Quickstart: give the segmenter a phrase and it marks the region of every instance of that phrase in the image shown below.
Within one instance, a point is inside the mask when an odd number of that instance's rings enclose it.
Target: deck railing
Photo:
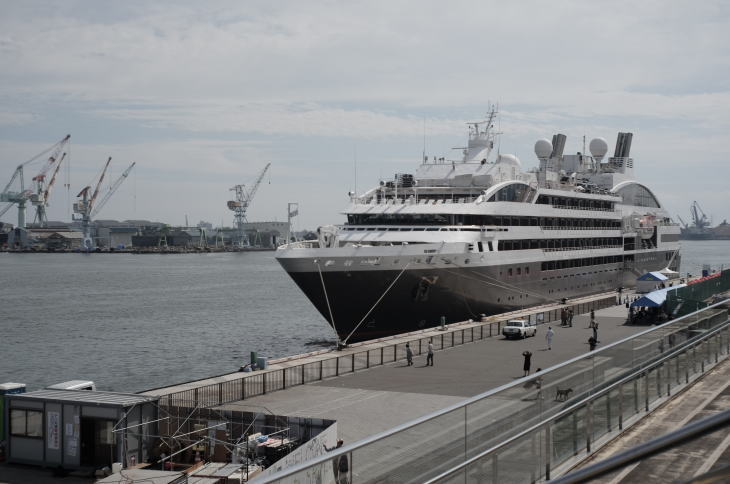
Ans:
[[[325,482],[332,476],[333,460],[346,456],[349,463],[348,482],[396,482],[403,483],[470,482],[541,482],[561,474],[703,374],[730,354],[730,327],[726,301],[646,331],[469,399],[267,477],[261,482]]]

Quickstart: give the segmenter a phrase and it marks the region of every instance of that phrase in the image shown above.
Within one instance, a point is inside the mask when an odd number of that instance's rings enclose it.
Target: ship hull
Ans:
[[[615,290],[620,286],[629,287],[634,284],[637,276],[648,271],[666,268],[666,251],[644,253],[641,262],[625,268],[622,263],[553,271],[540,271],[539,264],[532,264],[529,276],[506,279],[501,266],[446,267],[421,269],[381,270],[338,270],[298,271],[288,267],[291,259],[279,258],[281,264],[304,293],[337,333],[342,342],[353,342],[378,338],[438,326],[443,318],[447,324],[523,308],[559,301],[563,299]]]

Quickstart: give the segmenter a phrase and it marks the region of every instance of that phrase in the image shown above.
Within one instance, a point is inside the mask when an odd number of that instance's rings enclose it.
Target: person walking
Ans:
[[[554,332],[551,327],[549,327],[545,337],[546,337],[547,347],[548,345],[548,350],[551,350],[553,338],[555,333]]]
[[[524,375],[522,376],[528,376],[530,372],[531,360],[532,353],[530,351],[526,350],[521,354],[524,358],[523,367]]]
[[[568,326],[572,328],[572,324],[574,315],[574,310],[571,308],[569,308],[568,311]]]
[[[426,366],[433,366],[433,361],[434,347],[432,341],[433,340],[429,340],[427,352],[427,355]]]
[[[406,343],[406,350],[407,366],[412,366],[413,364],[413,353],[411,348],[410,347],[409,343]]]
[[[561,314],[560,312],[561,322],[561,326],[566,326],[567,317],[567,313],[565,308],[561,308]]]
[[[595,320],[595,310],[593,309],[591,309],[590,314],[590,318],[591,320]]]
[[[598,336],[597,332],[598,328],[598,324],[594,319],[592,327],[593,333],[593,337],[597,342],[598,340]]]
[[[597,343],[597,341],[594,337],[590,337],[588,341],[590,347],[590,351],[594,351]]]

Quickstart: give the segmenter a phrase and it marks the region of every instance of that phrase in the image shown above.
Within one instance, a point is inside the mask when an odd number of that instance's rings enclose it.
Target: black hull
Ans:
[[[482,315],[491,315],[548,303],[556,303],[563,299],[616,290],[619,286],[630,287],[635,284],[636,277],[648,271],[659,270],[665,268],[668,252],[658,251],[643,255],[634,267],[626,268],[621,264],[609,264],[555,271],[541,271],[539,264],[534,263],[521,276],[505,277],[508,270],[498,266],[455,266],[438,268],[398,270],[343,270],[315,272],[287,271],[292,278],[338,334],[341,340],[349,343],[384,337],[438,326],[443,316],[447,324],[469,320],[479,320]]]
[[[462,296],[451,286],[439,281],[435,284],[424,282],[424,278],[433,279],[435,271],[410,271],[403,273],[390,290],[385,292],[398,275],[400,271],[363,271],[359,272],[328,272],[322,274],[327,297],[318,273],[289,273],[293,279],[334,329],[342,341],[354,342],[384,337],[439,325],[442,315],[450,323],[478,317],[482,314],[494,314],[505,310],[506,306],[471,300]],[[376,302],[385,293],[381,301]]]

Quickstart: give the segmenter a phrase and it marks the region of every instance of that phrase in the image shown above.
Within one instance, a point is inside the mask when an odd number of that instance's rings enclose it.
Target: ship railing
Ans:
[[[299,241],[293,242],[279,246],[280,249],[304,249],[319,248],[319,240],[305,240],[303,241]]]
[[[354,199],[357,203],[367,205],[421,205],[452,204],[474,203],[481,195],[471,196],[435,197],[424,196],[420,197],[412,196],[395,198],[391,197],[374,197],[358,198]]]
[[[610,227],[588,226],[581,226],[577,227],[567,226],[546,226],[542,225],[539,227],[543,230],[564,230],[568,231],[573,230],[589,230],[596,231],[600,230],[611,231],[620,231],[622,227]]]
[[[615,209],[611,209],[591,207],[567,206],[569,205],[559,205],[551,204],[552,208],[561,209],[574,210],[591,211],[602,212],[619,213],[622,211]]]
[[[548,248],[541,248],[545,252],[573,251],[580,250],[588,250],[611,249],[618,249],[623,247],[623,245],[620,244],[616,245],[608,245],[594,246],[572,247]]]
[[[324,482],[332,473],[332,464],[345,455],[349,461],[348,482],[401,482],[405,483],[470,482],[540,482],[550,480],[566,472],[725,360],[730,356],[730,326],[726,300],[664,324],[644,331],[539,372],[486,392],[263,478],[261,483]]]

